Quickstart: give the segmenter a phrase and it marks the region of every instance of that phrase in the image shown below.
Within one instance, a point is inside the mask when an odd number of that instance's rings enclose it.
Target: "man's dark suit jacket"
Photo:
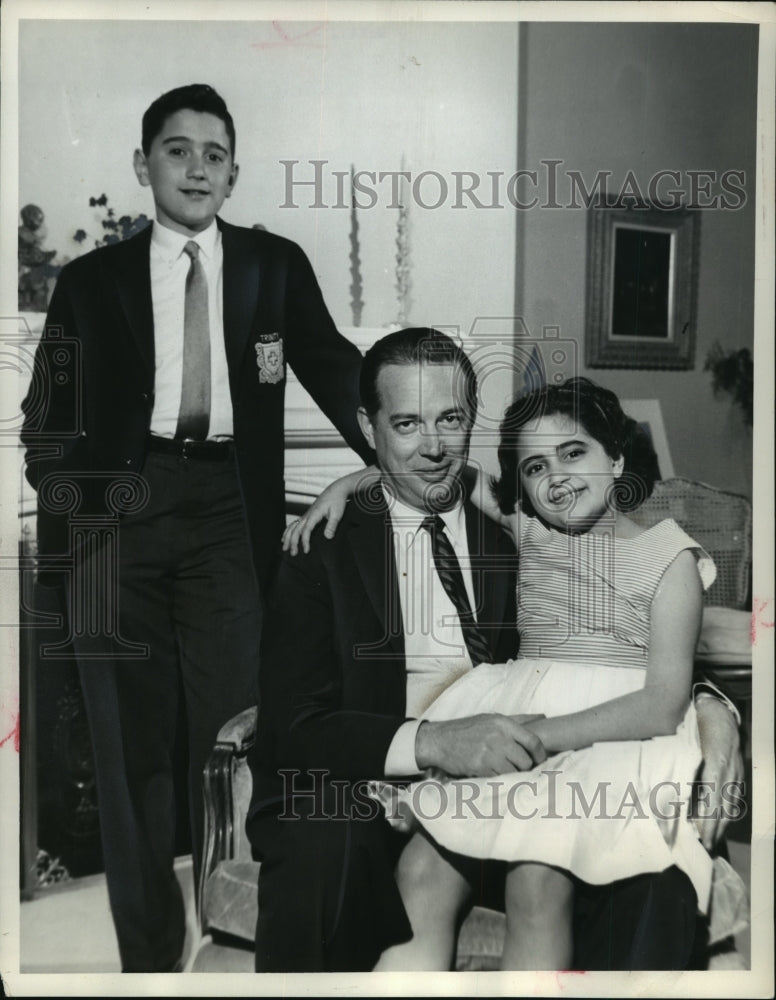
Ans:
[[[268,806],[277,790],[276,768],[326,769],[334,779],[373,779],[383,775],[386,754],[397,729],[406,721],[406,669],[404,637],[389,514],[379,488],[369,495],[359,493],[352,499],[333,540],[314,534],[309,555],[283,556],[264,628],[260,682],[259,742],[253,758],[254,786],[252,813]],[[515,656],[518,643],[515,625],[515,549],[505,534],[468,501],[464,507],[478,621],[484,627],[495,663]]]
[[[155,355],[149,254],[151,226],[136,236],[77,258],[63,269],[56,284],[36,360],[32,386],[23,404],[25,417],[22,439],[27,449],[27,478],[36,489],[47,473],[119,473],[142,471],[154,399]],[[317,403],[343,434],[348,444],[366,458],[371,458],[356,421],[361,353],[338,333],[327,310],[309,261],[296,244],[270,233],[233,226],[218,219],[223,245],[223,323],[234,420],[234,439],[241,485],[259,583],[266,592],[284,523],[283,428],[285,379],[261,382],[256,347],[262,336],[279,334],[286,360]],[[51,510],[39,510],[38,543],[41,557],[67,552],[67,518]],[[86,509],[97,514],[104,510],[105,478],[81,479]]]
[[[256,743],[252,751],[253,794],[247,827],[252,841],[265,866],[271,866],[275,850],[284,851],[282,837],[299,835],[291,822],[273,820],[284,805],[284,786],[277,769],[325,769],[331,778],[352,781],[382,777],[388,748],[398,728],[406,721],[406,666],[402,620],[389,515],[380,489],[354,496],[333,539],[325,540],[320,531],[313,535],[310,553],[283,557],[264,625],[260,673],[260,700]],[[349,929],[336,968],[370,969],[385,946],[407,937],[407,926],[387,853],[363,844],[357,859],[353,836],[362,837],[373,823],[352,824],[350,855],[344,863],[355,873],[344,890],[339,925]],[[478,620],[484,627],[496,663],[516,655],[515,602],[516,551],[505,534],[467,501],[465,515]],[[302,875],[297,886],[287,885],[270,900],[266,887],[260,887],[260,913],[285,904],[294,893],[317,895]],[[320,821],[310,833],[318,873],[327,869]],[[324,966],[302,958],[298,969]],[[296,941],[300,954],[309,942]],[[382,816],[375,816],[378,825],[388,826]],[[294,787],[305,787],[301,775]],[[332,873],[336,885],[341,873]]]

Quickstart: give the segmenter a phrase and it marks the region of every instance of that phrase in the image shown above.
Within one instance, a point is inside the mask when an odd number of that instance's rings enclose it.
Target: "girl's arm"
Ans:
[[[365,469],[359,469],[331,483],[310,506],[303,516],[287,526],[282,537],[283,550],[296,556],[300,546],[308,554],[311,534],[315,527],[323,520],[327,522],[323,537],[332,538],[335,534],[348,500],[359,487],[369,487],[372,480],[380,477],[378,466],[371,466]],[[512,536],[517,547],[518,541],[513,523],[516,515],[511,518],[502,514],[491,493],[487,477],[479,467],[469,466],[468,472],[477,478],[471,493],[471,501],[490,518],[500,525]]]
[[[540,739],[549,753],[585,747],[599,741],[636,740],[674,733],[688,707],[695,649],[699,633],[702,608],[702,588],[694,557],[690,551],[683,549],[665,572],[652,602],[649,654],[645,687],[641,690],[616,698],[580,712],[537,721],[527,724]]]
[[[318,523],[325,519],[327,522],[323,537],[332,538],[345,510],[347,502],[359,487],[368,488],[372,481],[379,479],[379,469],[375,465],[355,471],[331,483],[318,497],[308,509],[303,516],[287,526],[282,537],[283,551],[290,551],[292,555],[297,556],[300,542],[304,552],[309,553],[311,533]]]

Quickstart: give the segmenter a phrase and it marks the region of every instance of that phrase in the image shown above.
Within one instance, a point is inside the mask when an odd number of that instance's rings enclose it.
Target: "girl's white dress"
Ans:
[[[535,769],[490,778],[418,781],[399,792],[398,812],[406,816],[408,809],[437,843],[455,852],[479,858],[533,861],[563,868],[588,883],[600,884],[677,865],[693,881],[701,913],[708,909],[713,863],[699,840],[688,814],[691,786],[702,760],[693,705],[674,734],[640,741],[601,742],[585,749],[556,753]],[[507,714],[541,713],[549,717],[581,710],[644,687],[646,674],[652,600],[665,570],[682,550],[692,551],[705,589],[712,583],[716,572],[712,560],[670,519],[630,539],[601,534],[566,535],[523,515],[521,525],[518,602],[519,657],[505,664],[482,664],[457,681],[433,703],[421,718],[440,720],[491,712]]]

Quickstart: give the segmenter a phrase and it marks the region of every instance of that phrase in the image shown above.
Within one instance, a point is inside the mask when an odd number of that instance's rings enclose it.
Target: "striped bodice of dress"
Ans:
[[[612,533],[567,534],[547,527],[539,519],[519,516],[520,537],[517,622],[520,635],[519,657],[545,657],[645,670],[649,645],[651,604],[661,578],[680,551],[692,550],[704,588],[712,584],[716,571],[710,557],[672,520],[664,520],[634,538],[621,538]]]

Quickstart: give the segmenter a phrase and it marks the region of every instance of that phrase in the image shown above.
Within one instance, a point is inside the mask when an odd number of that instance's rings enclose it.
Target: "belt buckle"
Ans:
[[[192,450],[197,443],[196,439],[190,438],[183,438],[181,444],[181,457],[185,459],[189,458],[191,454],[190,446]]]

